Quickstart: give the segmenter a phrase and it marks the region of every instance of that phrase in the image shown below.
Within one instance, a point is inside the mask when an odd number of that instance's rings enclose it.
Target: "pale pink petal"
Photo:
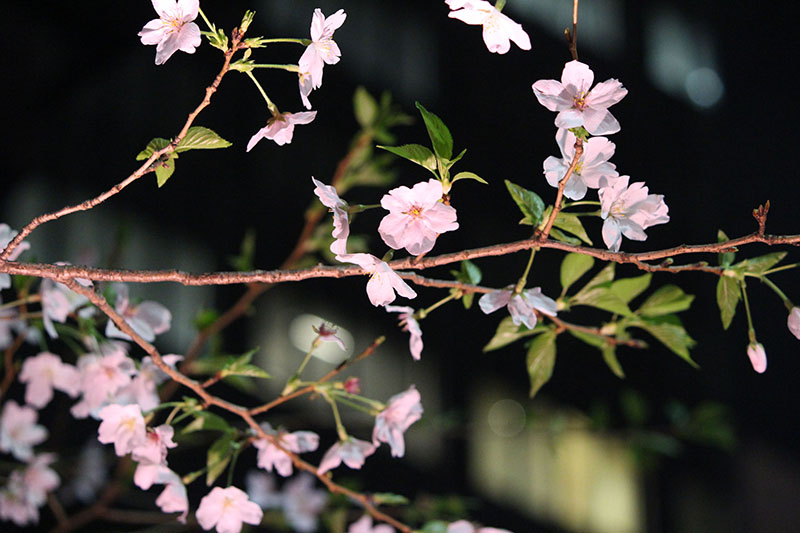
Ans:
[[[587,65],[576,60],[567,62],[562,72],[561,82],[568,92],[573,95],[587,94],[592,85],[594,78],[593,72]]]
[[[799,339],[800,339],[800,308],[796,307],[793,307],[790,312],[787,320],[787,324],[788,328],[793,335]]]
[[[479,300],[479,308],[486,314],[491,313],[507,305],[511,298],[511,290],[498,290],[483,295]]]
[[[539,80],[532,85],[532,89],[540,104],[551,111],[559,111],[570,108],[573,104],[573,97],[559,81],[550,79],[551,80]]]
[[[622,85],[622,83],[615,79],[609,79],[596,85],[590,92],[586,99],[588,106],[603,108],[607,108],[621,101],[626,95],[628,91]]]
[[[761,343],[752,343],[748,345],[747,353],[753,368],[758,373],[764,373],[767,367],[767,360],[764,348]]]

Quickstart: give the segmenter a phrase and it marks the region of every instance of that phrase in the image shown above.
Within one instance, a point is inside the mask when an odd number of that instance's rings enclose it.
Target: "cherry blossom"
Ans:
[[[348,533],[394,533],[395,529],[391,526],[387,524],[381,524],[373,526],[373,521],[371,515],[365,514],[360,519],[349,526]]]
[[[441,182],[433,178],[426,182],[418,183],[411,188],[403,186],[390,190],[381,200],[381,206],[391,212],[382,219],[378,230],[385,243],[393,249],[405,248],[412,256],[426,253],[432,249],[439,234],[457,229],[458,227],[456,211],[453,207],[442,203],[443,190]]]
[[[10,347],[14,339],[14,331],[18,334],[25,333],[27,328],[26,322],[20,318],[17,309],[13,308],[0,309],[0,351]],[[2,299],[0,296],[0,306],[2,306]]]
[[[603,135],[615,133],[621,129],[619,123],[608,110],[610,106],[619,102],[628,92],[617,79],[610,79],[591,88],[594,78],[593,72],[586,64],[573,60],[565,65],[560,82],[555,80],[539,80],[531,86],[539,102],[550,111],[559,111],[554,124],[559,128],[573,128],[582,126],[592,135]]]
[[[604,137],[593,137],[583,143],[583,154],[579,160],[564,189],[564,195],[573,200],[580,200],[585,196],[587,188],[598,189],[600,185],[600,179],[604,177],[610,181],[618,176],[615,165],[607,160],[614,154],[615,145]],[[551,156],[543,162],[544,173],[548,183],[552,186],[558,188],[560,182],[566,174],[574,159],[576,136],[567,129],[561,128],[557,130],[556,139],[562,155],[561,159]]]
[[[160,18],[149,21],[138,34],[141,38],[142,45],[157,45],[156,52],[155,64],[160,65],[164,63],[178,50],[192,54],[201,43],[201,34],[199,26],[193,22],[198,15],[199,7],[199,0],[152,0],[153,6]]]
[[[306,72],[298,72],[298,85],[302,103],[306,109],[310,110],[313,107],[309,99],[309,96],[313,88],[310,74]]]
[[[120,283],[113,286],[116,293],[115,310],[124,317],[128,325],[141,337],[148,342],[154,342],[155,336],[169,330],[171,325],[171,313],[166,307],[159,303],[152,301],[144,301],[135,306],[130,306],[128,286]],[[118,329],[115,323],[110,318],[106,324],[105,336],[127,340],[132,340],[127,334]]]
[[[279,113],[268,120],[267,125],[252,136],[248,143],[246,150],[248,152],[263,138],[271,139],[280,146],[291,143],[295,124],[307,124],[313,121],[316,115],[317,111],[308,111],[310,112],[289,113],[291,112]]]
[[[20,526],[24,526],[33,523],[38,523],[39,517],[38,507],[32,503],[28,497],[28,491],[21,471],[15,470],[9,476],[7,485],[0,490],[0,520],[7,521],[11,521]]]
[[[391,397],[386,408],[377,415],[372,438],[373,444],[377,446],[382,442],[389,443],[393,457],[403,457],[405,449],[403,434],[413,423],[420,419],[423,411],[420,401],[420,395],[413,385],[404,392]]]
[[[408,331],[410,335],[409,346],[412,357],[416,360],[420,360],[421,352],[423,348],[422,333],[419,323],[414,317],[415,310],[407,306],[386,306],[386,312],[396,312],[400,313],[400,320],[403,324],[403,331]]]
[[[298,454],[317,450],[320,437],[315,433],[308,431],[300,431],[289,433],[282,431],[275,431],[268,423],[264,423],[260,426],[268,434],[274,437],[283,450],[270,440],[266,438],[257,439],[253,442],[253,446],[258,449],[257,466],[271,472],[274,466],[275,471],[282,476],[287,477],[292,474],[292,463],[291,458],[284,450]]]
[[[343,24],[346,18],[345,12],[341,9],[329,17],[325,17],[318,7],[314,12],[310,29],[311,38],[312,42],[307,47],[298,62],[299,71],[310,78],[311,87],[315,89],[320,87],[322,82],[324,64],[336,64],[340,61],[341,52],[336,42],[332,40],[333,32]],[[302,94],[302,79],[301,75],[301,96]],[[305,106],[310,109],[310,104]]]
[[[40,287],[41,301],[43,316],[43,324],[48,334],[51,338],[57,338],[58,336],[54,326],[53,321],[64,323],[71,312],[88,302],[87,298],[72,291],[62,284],[53,281],[49,279],[43,279]],[[90,281],[75,278],[75,281],[85,286],[92,286]],[[59,265],[64,265],[67,263],[56,263]]]
[[[99,411],[99,416],[102,421],[98,429],[98,441],[104,444],[114,443],[116,456],[124,456],[139,446],[145,443],[146,435],[145,423],[139,405],[123,405],[112,404],[106,406]]]
[[[47,439],[48,432],[44,426],[36,424],[38,413],[33,408],[26,406],[20,406],[13,400],[7,400],[0,416],[0,451],[10,453],[17,459],[21,461],[26,461],[32,458],[33,454],[32,447],[41,443]]]
[[[155,502],[164,513],[171,513],[178,512],[182,513],[177,518],[181,523],[185,523],[188,512],[188,498],[186,489],[180,477],[174,472],[166,468],[161,468],[155,483],[165,485],[164,489]]]
[[[72,397],[76,397],[80,391],[80,374],[74,366],[64,363],[59,356],[48,352],[43,352],[33,357],[27,358],[24,362],[18,378],[21,383],[27,383],[25,397],[26,403],[37,408],[41,408],[48,404],[53,396],[53,388],[63,391]]]
[[[761,343],[751,342],[747,348],[747,354],[751,362],[753,369],[758,373],[764,373],[767,367],[767,360],[765,351],[763,346]]]
[[[322,474],[332,469],[337,467],[343,462],[349,467],[355,469],[359,469],[363,466],[366,457],[373,454],[376,450],[376,446],[369,442],[349,437],[347,439],[336,443],[326,452],[322,459],[318,468],[318,474]]]
[[[343,387],[346,392],[350,394],[359,394],[361,390],[359,378],[351,376],[346,379],[343,384]]]
[[[669,221],[668,208],[663,199],[663,195],[648,194],[648,189],[643,182],[636,182],[628,186],[629,176],[621,176],[610,182],[605,178],[601,178],[601,187],[598,193],[601,204],[601,216],[604,220],[602,231],[603,240],[608,248],[615,252],[619,251],[622,235],[633,240],[644,240],[648,237],[643,230],[651,226],[665,223]]]
[[[3,251],[18,233],[16,230],[11,229],[9,225],[4,223],[0,223],[0,252]],[[30,248],[30,244],[23,240],[8,257],[8,261],[15,261],[22,252]],[[11,288],[11,279],[9,274],[3,273],[0,276],[0,289]]]
[[[483,25],[483,39],[489,51],[493,53],[504,54],[510,50],[510,41],[512,41],[523,50],[531,50],[530,38],[519,23],[515,22],[488,2],[481,0],[445,0],[451,11],[448,17],[458,19],[470,25]]]
[[[346,351],[346,346],[341,338],[336,335],[338,330],[334,326],[323,323],[318,327],[312,326],[313,331],[319,336],[315,340],[316,343],[318,339],[321,342],[334,342],[344,351]]]
[[[52,453],[46,453],[35,456],[23,471],[22,476],[25,486],[27,500],[37,507],[41,507],[46,501],[47,497],[47,493],[52,491],[58,487],[60,483],[60,477],[50,466],[58,457]]]
[[[507,306],[513,321],[515,325],[523,324],[529,329],[533,329],[537,322],[536,310],[550,316],[557,316],[557,305],[556,301],[542,294],[540,287],[535,288],[523,290],[520,294],[516,294],[510,289],[497,290],[483,295],[479,301],[480,308],[486,314],[492,313],[503,306]]]
[[[401,296],[408,298],[413,298],[417,296],[416,292],[401,279],[391,268],[387,263],[370,254],[363,253],[337,255],[336,259],[343,262],[356,264],[366,271],[370,276],[366,289],[369,299],[374,306],[383,306],[395,301],[395,291]]]
[[[150,356],[145,356],[142,360],[138,370],[130,382],[126,385],[120,388],[114,396],[114,403],[123,404],[137,403],[143,412],[150,411],[159,405],[160,401],[158,394],[157,386],[168,379],[168,375],[155,364]],[[170,367],[175,368],[176,364],[183,359],[183,356],[174,354],[162,355],[162,360]]]
[[[796,307],[793,307],[790,312],[787,320],[787,324],[788,328],[793,335],[799,339],[800,339],[800,308]]]
[[[150,465],[159,466],[163,466],[167,464],[167,449],[176,447],[177,445],[173,440],[174,432],[174,428],[166,423],[153,429],[147,428],[145,440],[132,448],[132,459],[140,463],[135,475],[135,481],[137,485],[146,490],[154,482],[157,475],[153,475],[146,473],[146,466]]]
[[[511,533],[509,530],[487,527],[476,528],[473,524],[465,520],[459,520],[448,525],[446,533]]]
[[[317,530],[318,517],[328,503],[328,495],[326,491],[314,488],[315,477],[307,472],[302,472],[286,482],[283,488],[283,511],[287,521],[296,532],[303,533],[312,533]]]
[[[238,533],[242,530],[242,522],[258,526],[263,515],[261,508],[255,503],[248,500],[247,494],[234,486],[225,488],[215,487],[202,499],[195,515],[199,524],[204,530],[208,530],[215,526],[218,533]]]
[[[348,204],[339,197],[335,187],[326,185],[312,177],[312,181],[316,187],[314,192],[318,197],[321,203],[332,211],[334,228],[332,235],[335,240],[330,247],[331,252],[337,255],[346,254],[346,242],[349,235]]]
[[[80,374],[80,390],[83,394],[82,400],[72,407],[71,412],[76,418],[84,418],[90,415],[96,417],[97,412],[103,405],[113,402],[118,392],[130,383],[136,371],[134,363],[126,354],[124,343],[111,342],[100,345],[98,353],[88,353],[81,356],[78,361],[77,367]]]
[[[247,473],[245,480],[246,492],[250,501],[257,503],[263,509],[272,509],[281,507],[283,500],[283,495],[276,490],[276,479],[274,475],[255,470],[252,470]]]

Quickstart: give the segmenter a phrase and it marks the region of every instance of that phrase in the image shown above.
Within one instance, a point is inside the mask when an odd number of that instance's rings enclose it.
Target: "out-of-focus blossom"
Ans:
[[[191,54],[201,43],[201,34],[199,26],[193,22],[198,15],[199,7],[199,0],[152,0],[153,6],[160,18],[149,21],[138,34],[145,45],[157,45],[156,52],[155,64],[160,65],[165,62],[178,50]]]
[[[74,366],[64,363],[59,356],[48,352],[43,352],[33,357],[27,358],[24,362],[18,378],[21,383],[27,383],[25,397],[26,403],[40,409],[48,404],[53,396],[53,388],[63,391],[72,397],[76,397],[80,390],[80,374]]]
[[[27,499],[34,505],[38,507],[42,506],[46,502],[47,494],[57,488],[60,483],[60,479],[58,475],[50,466],[58,457],[52,453],[44,453],[36,456],[29,462],[22,475],[27,493]]]
[[[383,306],[395,301],[395,291],[401,296],[408,298],[416,298],[416,292],[401,279],[391,268],[387,263],[370,254],[362,253],[336,255],[338,261],[356,264],[366,271],[370,276],[366,289],[369,299],[374,306]]]
[[[765,351],[763,345],[760,343],[755,343],[751,342],[748,346],[747,353],[753,368],[758,373],[764,373],[767,367],[767,360]]]
[[[99,416],[102,421],[98,429],[98,441],[104,444],[114,443],[116,456],[124,456],[145,442],[146,436],[145,424],[141,410],[138,405],[124,405],[110,404],[100,410]]]
[[[204,530],[208,530],[215,526],[218,533],[240,533],[243,522],[258,526],[264,513],[256,503],[249,501],[246,493],[233,486],[225,488],[215,487],[202,499],[195,515],[199,524]]]
[[[573,128],[582,126],[592,135],[603,135],[615,133],[621,129],[619,123],[608,110],[610,106],[619,102],[628,92],[617,79],[610,79],[591,88],[594,80],[594,74],[587,64],[574,60],[565,65],[560,82],[555,80],[539,80],[531,86],[539,102],[550,111],[559,111],[554,124],[559,128]]]
[[[361,390],[359,377],[353,377],[351,376],[346,379],[343,384],[343,387],[346,392],[352,394],[359,394]]]
[[[392,457],[403,457],[405,449],[403,434],[409,426],[421,418],[423,411],[420,401],[420,394],[413,385],[409,389],[390,398],[387,407],[377,415],[373,432],[372,441],[377,447],[381,441],[390,444]]]
[[[32,447],[41,443],[47,438],[48,433],[45,427],[37,424],[38,412],[29,406],[20,406],[13,400],[6,400],[0,418],[0,451],[10,453],[17,459],[21,461],[27,461],[33,457]]]
[[[332,469],[337,467],[343,462],[349,467],[355,469],[360,469],[363,465],[367,457],[375,452],[376,446],[369,442],[349,437],[346,440],[340,441],[333,445],[324,455],[318,469],[318,473],[322,474]]]
[[[298,63],[299,71],[310,78],[311,87],[315,89],[320,87],[322,82],[324,64],[335,64],[339,62],[341,54],[339,47],[332,38],[334,31],[344,23],[346,15],[342,8],[327,18],[318,7],[314,12],[310,29],[312,43],[307,46]],[[310,110],[310,102],[306,107]],[[302,79],[301,81],[301,96],[302,94]]]
[[[186,489],[180,477],[172,471],[163,467],[160,471],[155,483],[165,485],[165,488],[156,500],[156,503],[164,513],[173,513],[177,512],[182,513],[177,518],[181,523],[185,523],[188,512],[188,498]]]
[[[292,462],[290,456],[267,438],[253,440],[253,446],[258,449],[257,466],[268,471],[274,470],[282,476],[287,477],[292,474]],[[315,433],[308,431],[300,431],[289,433],[282,431],[275,431],[268,423],[264,423],[260,426],[265,432],[273,437],[283,449],[298,454],[316,450],[319,443],[319,436]]]
[[[344,351],[346,351],[346,347],[343,341],[336,334],[338,330],[334,326],[323,323],[318,327],[312,326],[313,331],[318,335],[317,339],[322,342],[334,342]]]
[[[507,530],[489,527],[476,528],[473,524],[465,520],[459,520],[448,525],[446,533],[513,533]]]
[[[346,254],[346,242],[349,235],[349,223],[347,210],[348,206],[346,202],[341,199],[333,186],[326,185],[312,177],[312,181],[316,187],[314,191],[322,204],[330,209],[333,214],[333,220],[334,228],[332,235],[335,240],[330,247],[331,252],[337,255]]]
[[[90,353],[82,355],[78,360],[77,367],[80,374],[80,390],[83,394],[82,400],[72,407],[71,412],[76,418],[84,418],[90,415],[96,418],[98,411],[103,405],[114,402],[118,392],[130,383],[136,371],[133,361],[127,357],[125,350],[125,343],[103,343],[99,348],[99,353]]]
[[[61,323],[65,322],[69,314],[81,306],[88,302],[87,298],[72,291],[62,284],[53,281],[49,279],[43,279],[40,287],[41,301],[43,316],[43,323],[46,331],[51,338],[55,338],[58,336],[54,326],[53,321]],[[75,278],[75,281],[85,286],[91,286],[91,282]],[[56,264],[62,265],[65,263],[58,263]]]
[[[564,194],[568,199],[579,200],[585,196],[587,188],[598,189],[600,185],[600,179],[604,177],[611,181],[618,176],[615,165],[608,161],[615,151],[615,145],[604,137],[593,137],[583,143],[583,154],[564,188]],[[567,129],[561,128],[557,131],[556,139],[562,155],[561,159],[550,155],[543,163],[544,173],[548,183],[552,186],[558,188],[560,182],[566,174],[574,159],[576,136]]]
[[[295,124],[307,124],[313,121],[316,115],[317,111],[310,111],[308,112],[291,113],[287,112],[278,114],[269,119],[266,126],[253,135],[249,141],[246,150],[248,152],[263,138],[271,139],[280,146],[291,143]]]
[[[116,292],[115,310],[124,317],[128,325],[141,337],[148,342],[154,342],[155,336],[169,330],[171,323],[171,313],[167,308],[158,302],[150,301],[144,301],[135,306],[130,306],[128,286],[124,284],[119,283],[113,285]],[[132,340],[127,334],[118,329],[115,323],[109,319],[106,326],[105,335],[109,337]]]
[[[154,429],[147,429],[145,440],[132,449],[132,460],[139,462],[134,477],[134,481],[136,485],[145,490],[157,481],[161,469],[166,466],[167,450],[178,446],[172,439],[175,431],[172,426],[164,424]]]
[[[357,521],[351,524],[348,529],[348,533],[394,533],[395,529],[387,524],[380,524],[373,526],[373,521],[371,515],[365,514]]]
[[[381,198],[381,206],[390,212],[381,221],[378,230],[385,243],[393,249],[405,248],[412,256],[426,253],[432,249],[439,234],[457,229],[458,227],[456,210],[452,206],[446,205],[441,201],[443,194],[442,182],[432,178],[427,182],[419,182],[411,188],[403,186],[391,190]]]
[[[601,187],[598,194],[601,204],[601,216],[604,220],[602,231],[603,240],[609,249],[615,252],[619,251],[622,235],[633,240],[645,240],[647,236],[644,231],[648,227],[659,224],[663,224],[669,221],[668,208],[664,201],[663,195],[648,194],[648,189],[643,182],[636,182],[628,186],[629,176],[621,176],[611,181],[601,178]]]
[[[263,510],[279,508],[283,505],[283,496],[276,488],[276,480],[275,475],[256,470],[251,470],[246,475],[245,482],[246,492],[250,501],[252,501],[259,505]]]
[[[422,333],[419,323],[414,317],[415,312],[413,308],[406,306],[388,306],[384,309],[389,312],[396,312],[400,313],[400,321],[405,323],[403,327],[403,331],[408,331],[410,335],[409,346],[412,356],[415,360],[419,360],[421,356],[421,352],[423,348]]]
[[[13,238],[18,235],[18,231],[11,229],[9,225],[4,223],[0,223],[0,252],[4,251]],[[30,244],[23,240],[8,257],[8,261],[15,261],[22,252],[30,248]],[[0,289],[11,288],[11,279],[9,274],[3,273],[0,276]]]
[[[312,533],[317,530],[318,518],[328,502],[328,495],[326,491],[314,488],[315,477],[307,472],[302,472],[286,482],[283,488],[283,512],[288,522],[294,530],[300,533]]]
[[[155,364],[150,356],[145,356],[130,383],[118,390],[114,397],[114,403],[123,404],[137,403],[144,412],[149,411],[158,406],[160,402],[158,394],[157,386],[167,380],[168,376]],[[173,369],[184,356],[173,354],[162,355],[163,361]]]
[[[787,320],[787,324],[788,328],[793,335],[799,339],[800,339],[800,308],[796,307],[793,307],[790,312]]]
[[[14,333],[18,334],[22,334],[26,332],[27,326],[26,322],[20,318],[17,309],[13,308],[7,308],[5,309],[0,309],[0,350],[4,350],[10,346],[14,339]],[[0,305],[2,305],[2,299],[0,296]],[[26,338],[30,339],[26,333]]]
[[[530,38],[519,23],[515,22],[488,2],[483,0],[445,0],[451,10],[449,17],[458,19],[470,25],[483,25],[483,39],[489,51],[493,53],[504,54],[510,50],[510,41],[512,41],[523,50],[531,50]]]
[[[511,289],[498,290],[483,295],[479,301],[480,308],[486,314],[492,313],[503,306],[507,306],[513,321],[515,325],[523,324],[529,329],[533,329],[538,321],[534,309],[550,316],[556,316],[557,310],[557,303],[552,299],[542,294],[540,287],[524,290],[519,294],[514,295]]]
[[[11,521],[20,526],[24,526],[38,523],[39,517],[38,507],[29,500],[27,488],[21,471],[15,470],[9,475],[8,482],[0,491],[0,520],[5,521]]]

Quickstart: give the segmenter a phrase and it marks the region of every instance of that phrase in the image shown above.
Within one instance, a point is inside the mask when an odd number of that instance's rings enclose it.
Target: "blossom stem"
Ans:
[[[260,41],[265,44],[276,43],[297,43],[302,45],[307,46],[313,42],[309,39],[295,38],[273,38],[269,39],[264,39]]]
[[[343,441],[348,439],[348,435],[342,423],[338,407],[335,399],[331,398],[327,391],[323,391],[322,395],[325,399],[331,406],[336,426],[337,432],[339,439]]]
[[[37,293],[28,296],[24,298],[20,298],[16,300],[5,303],[0,306],[0,310],[3,310],[23,305],[29,303],[37,302],[41,300],[41,295]]]
[[[302,373],[309,361],[315,349],[320,345],[321,341],[320,337],[318,335],[313,342],[309,351],[307,352],[298,369],[288,380],[281,394],[283,396],[290,393],[295,390],[298,384],[298,381]]]
[[[765,276],[761,276],[761,281],[774,291],[781,299],[788,310],[791,312],[794,306],[790,299],[786,295],[781,289]]]
[[[358,204],[354,205],[349,205],[347,209],[348,214],[353,214],[365,211],[371,209],[379,208],[382,206],[379,204]]]
[[[216,31],[216,29],[213,24],[211,24],[209,20],[204,13],[202,9],[198,9],[198,11],[207,26],[212,33]]]
[[[246,74],[253,82],[256,86],[259,91],[266,102],[269,110],[272,115],[275,116],[279,114],[279,111],[277,107],[270,99],[260,84],[252,73],[249,70]]]
[[[598,201],[586,200],[580,200],[582,201],[568,202],[564,202],[562,209],[563,210],[571,207],[587,205],[595,205],[600,206],[602,202]]]
[[[456,294],[451,294],[446,297],[428,307],[429,308],[421,309],[415,313],[415,317],[420,320],[424,319],[429,313],[448,302],[456,298]]]
[[[364,397],[359,395],[348,393],[345,391],[331,390],[332,393],[337,396],[338,401],[354,409],[364,412],[373,416],[385,409],[386,405],[381,402]],[[361,405],[358,401],[362,402]]]
[[[249,67],[256,68],[280,69],[292,72],[299,72],[299,66],[294,64],[253,64]]]
[[[746,285],[744,282],[740,282],[740,287],[742,294],[743,299],[748,323],[748,334],[750,343],[754,344],[757,342],[750,309],[749,302],[746,291]]]
[[[527,283],[527,279],[530,271],[537,248],[532,248],[530,254],[529,259],[524,272],[518,281],[514,289],[514,294],[520,294],[524,289]]]

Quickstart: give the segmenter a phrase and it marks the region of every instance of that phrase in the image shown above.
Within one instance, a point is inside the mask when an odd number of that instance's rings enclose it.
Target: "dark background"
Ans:
[[[243,147],[268,118],[264,102],[246,77],[231,73],[197,123],[212,128],[234,144],[229,150],[190,153],[180,157],[174,177],[160,190],[149,175],[100,207],[110,216],[148,218],[153,242],[188,241],[199,243],[212,258],[205,268],[183,263],[166,248],[150,263],[124,266],[222,270],[250,226],[258,230],[257,268],[274,269],[290,251],[312,196],[309,175],[328,183],[356,128],[350,103],[354,87],[362,85],[375,94],[387,89],[411,115],[415,99],[444,119],[453,133],[457,150],[469,148],[460,169],[476,172],[491,183],[488,187],[469,182],[456,189],[460,231],[440,237],[434,254],[526,238],[501,180],[509,179],[539,192],[547,202],[555,196],[541,175],[541,161],[555,154],[553,115],[538,104],[529,86],[538,79],[558,78],[569,54],[558,34],[569,22],[571,1],[552,2],[562,15],[555,27],[524,15],[511,0],[506,9],[530,34],[534,49],[498,55],[487,52],[478,29],[448,18],[445,2],[409,1],[399,4],[344,0],[340,2],[204,2],[202,8],[217,25],[229,30],[247,7],[258,11],[250,35],[305,37],[314,6],[329,14],[342,6],[349,16],[335,37],[343,53],[340,64],[326,67],[323,87],[310,95],[319,117],[310,125],[296,128],[293,143],[282,148],[265,139],[247,155]],[[769,199],[768,233],[787,234],[798,230],[794,126],[797,121],[794,20],[785,13],[792,3],[639,1],[585,2],[585,8],[611,13],[607,28],[600,22],[591,38],[579,34],[579,56],[594,69],[596,82],[618,77],[630,92],[612,111],[623,127],[614,137],[617,169],[666,197],[671,223],[649,229],[646,243],[623,241],[623,251],[658,249],[679,244],[713,242],[720,227],[733,237],[755,230],[750,210]],[[148,2],[125,2],[106,8],[74,3],[4,2],[2,40],[5,99],[1,108],[4,188],[1,219],[18,229],[35,216],[93,196],[118,182],[136,168],[134,157],[152,137],[174,135],[220,67],[220,53],[205,43],[192,56],[178,52],[162,67],[153,66],[154,48],[141,45],[136,34],[154,15]],[[697,298],[683,320],[697,345],[693,352],[699,372],[658,346],[647,352],[619,352],[628,377],[620,383],[594,352],[577,343],[560,342],[555,376],[542,392],[556,402],[588,410],[599,401],[614,405],[621,390],[639,390],[655,405],[672,398],[691,405],[709,398],[730,407],[739,442],[731,454],[691,444],[680,457],[663,460],[648,484],[648,530],[679,531],[685,522],[677,509],[684,477],[699,479],[712,498],[702,518],[709,530],[762,531],[787,530],[800,522],[795,496],[800,488],[800,469],[796,452],[798,399],[794,380],[800,371],[799,342],[788,333],[784,306],[767,287],[749,283],[758,338],[766,347],[770,367],[764,375],[755,375],[746,356],[746,322],[741,307],[729,331],[722,331],[715,302],[716,278],[700,273],[655,276],[654,284],[677,283]],[[483,371],[503,377],[523,394],[527,386],[521,346],[487,357],[479,351],[500,319],[455,310],[425,319],[426,353],[441,354],[443,405],[456,410],[469,400],[468,382]],[[714,67],[725,85],[721,101],[709,108],[697,107],[679,91],[664,91],[648,74],[653,62],[651,36],[664,12],[707,48],[696,48],[700,66]],[[375,316],[363,295],[363,280],[311,282],[318,294],[347,300],[364,317],[393,327],[391,317]],[[281,110],[302,111],[294,75],[263,70],[258,77]],[[40,261],[81,260],[62,255],[67,238],[60,221],[39,229],[32,239]],[[481,261],[485,285],[501,286],[517,278],[527,259],[520,255]],[[560,253],[542,251],[530,280],[555,297]],[[448,463],[440,466],[452,483],[441,490],[463,490],[465,441],[455,437]],[[523,518],[487,504],[480,515],[488,524],[522,531],[529,527]],[[295,62],[302,51],[298,45],[277,45],[257,52],[260,62]],[[399,142],[428,142],[422,124],[397,129]],[[791,298],[800,301],[794,270],[773,278]],[[401,185],[428,178],[410,164],[398,162]],[[239,294],[237,287],[217,290],[216,302],[222,308]],[[741,257],[768,253],[766,246],[754,245],[742,250]],[[419,305],[433,303],[440,293],[422,289]],[[115,238],[116,224],[99,230],[105,243]],[[227,342],[246,350],[235,325]],[[354,197],[374,203],[375,190],[363,190]],[[371,251],[380,256],[384,248],[374,234]],[[637,275],[633,268],[618,268],[620,275]],[[697,43],[677,38],[690,52]],[[588,231],[600,241],[598,225]],[[447,277],[447,268],[429,275]]]

